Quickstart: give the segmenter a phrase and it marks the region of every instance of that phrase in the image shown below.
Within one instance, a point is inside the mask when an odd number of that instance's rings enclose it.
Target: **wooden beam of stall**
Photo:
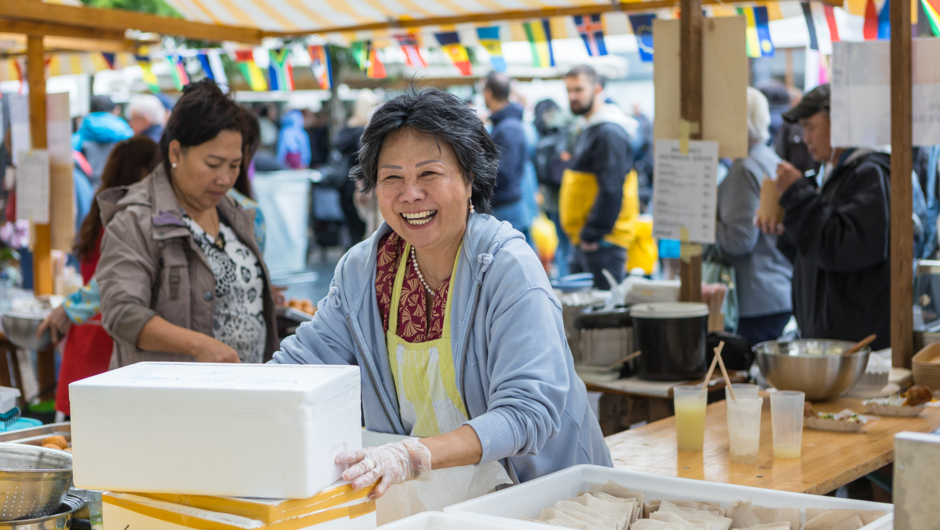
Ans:
[[[29,36],[27,42],[27,78],[29,89],[29,117],[32,149],[46,149],[48,145],[47,137],[46,108],[45,49],[42,36]],[[53,294],[53,274],[51,258],[51,233],[49,224],[33,224],[34,241],[33,248],[33,272],[34,294],[39,295]]]
[[[912,34],[910,2],[896,1],[890,4],[891,37],[890,42],[891,66],[891,137],[892,141],[891,162],[890,225],[891,309],[891,341],[893,364],[898,367],[910,368],[912,364],[913,348],[913,276],[912,167]]]
[[[123,52],[134,53],[142,46],[148,44],[132,40],[113,41],[109,40],[102,41],[64,37],[44,37],[44,46],[47,54],[63,52],[70,53],[104,52],[117,53]],[[22,45],[3,51],[3,57],[26,56],[26,35],[5,33],[0,30],[0,41],[9,41]]]
[[[443,26],[468,23],[486,23],[494,21],[521,20],[583,15],[599,14],[609,12],[639,12],[673,8],[680,4],[675,0],[644,0],[560,8],[547,8],[524,10],[509,10],[496,13],[482,13],[466,15],[407,19],[398,19],[359,25],[285,31],[263,31],[264,37],[290,37],[314,34],[326,34],[381,30],[393,28],[414,28],[428,26]],[[722,5],[749,4],[754,2],[744,1],[700,0],[699,5]],[[821,0],[826,4],[842,7],[841,0]]]
[[[689,139],[701,139],[702,107],[703,96],[702,41],[702,0],[682,0],[680,24],[680,69],[681,119],[690,124]],[[701,282],[702,270],[701,245],[688,243],[684,241],[680,268],[680,300],[685,301],[700,302],[702,298]]]
[[[0,18],[40,23],[44,23],[107,31],[124,31],[128,29],[216,42],[231,41],[249,44],[260,44],[262,37],[262,31],[255,28],[210,24],[120,10],[54,4],[29,0],[1,0],[0,5]]]
[[[110,41],[123,43],[126,39],[124,30],[100,30],[63,25],[8,19],[0,19],[0,33],[6,33],[46,37],[45,45],[49,45],[49,39],[53,37],[60,37],[93,41]]]

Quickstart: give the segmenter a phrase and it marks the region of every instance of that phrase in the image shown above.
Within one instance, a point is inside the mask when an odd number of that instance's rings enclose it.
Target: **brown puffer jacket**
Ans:
[[[158,315],[174,325],[213,336],[215,276],[205,256],[182,219],[180,207],[163,166],[159,166],[151,175],[135,185],[105,190],[97,199],[105,231],[101,244],[101,258],[95,274],[100,288],[103,325],[115,341],[110,369],[141,362],[193,362],[194,358],[185,354],[140,350],[136,345],[141,330],[151,318]],[[274,300],[269,277],[253,232],[254,211],[245,211],[228,195],[218,205],[219,212],[245,245],[259,257],[265,280],[264,299],[264,317],[267,331],[264,361],[269,360],[278,347]]]

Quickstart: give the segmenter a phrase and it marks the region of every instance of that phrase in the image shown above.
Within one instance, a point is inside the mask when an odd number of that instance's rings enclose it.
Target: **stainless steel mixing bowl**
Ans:
[[[790,341],[771,341],[758,344],[754,348],[758,364],[763,375],[771,385],[780,390],[803,391],[808,401],[822,401],[837,397],[850,388],[861,378],[865,371],[871,349],[867,347],[855,354],[845,355],[840,354],[855,343],[843,341],[806,339]]]
[[[84,507],[85,502],[81,497],[71,494],[67,494],[63,499],[59,508],[51,515],[44,517],[6,522],[0,522],[0,530],[8,529],[13,530],[59,530],[73,528],[73,520],[77,517],[77,512]]]
[[[0,443],[0,521],[10,521],[20,519],[32,519],[50,516],[60,508],[63,499],[72,483],[72,456],[67,452],[27,445]]]
[[[3,330],[9,340],[18,347],[28,350],[40,351],[48,348],[51,344],[50,330],[46,329],[42,334],[38,339],[36,333],[44,317],[36,315],[31,315],[7,313],[2,316],[2,324]]]

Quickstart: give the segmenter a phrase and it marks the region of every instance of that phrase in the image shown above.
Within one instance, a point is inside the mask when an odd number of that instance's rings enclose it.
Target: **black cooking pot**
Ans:
[[[709,313],[707,305],[699,303],[679,302],[665,302],[634,305],[629,313],[633,323],[635,349],[642,352],[638,360],[638,376],[643,379],[657,381],[674,381],[693,380],[703,377],[707,372],[706,349],[707,326]]]

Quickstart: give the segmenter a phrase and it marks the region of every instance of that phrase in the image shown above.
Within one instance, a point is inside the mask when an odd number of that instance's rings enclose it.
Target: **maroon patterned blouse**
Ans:
[[[426,292],[409,257],[406,262],[400,301],[397,336],[408,342],[415,343],[440,339],[443,333],[444,315],[450,279],[446,280],[440,285],[434,298],[431,319],[427,318],[426,303]],[[376,296],[385,331],[389,329],[389,317],[395,278],[407,243],[397,233],[392,232],[380,239],[377,257]]]

